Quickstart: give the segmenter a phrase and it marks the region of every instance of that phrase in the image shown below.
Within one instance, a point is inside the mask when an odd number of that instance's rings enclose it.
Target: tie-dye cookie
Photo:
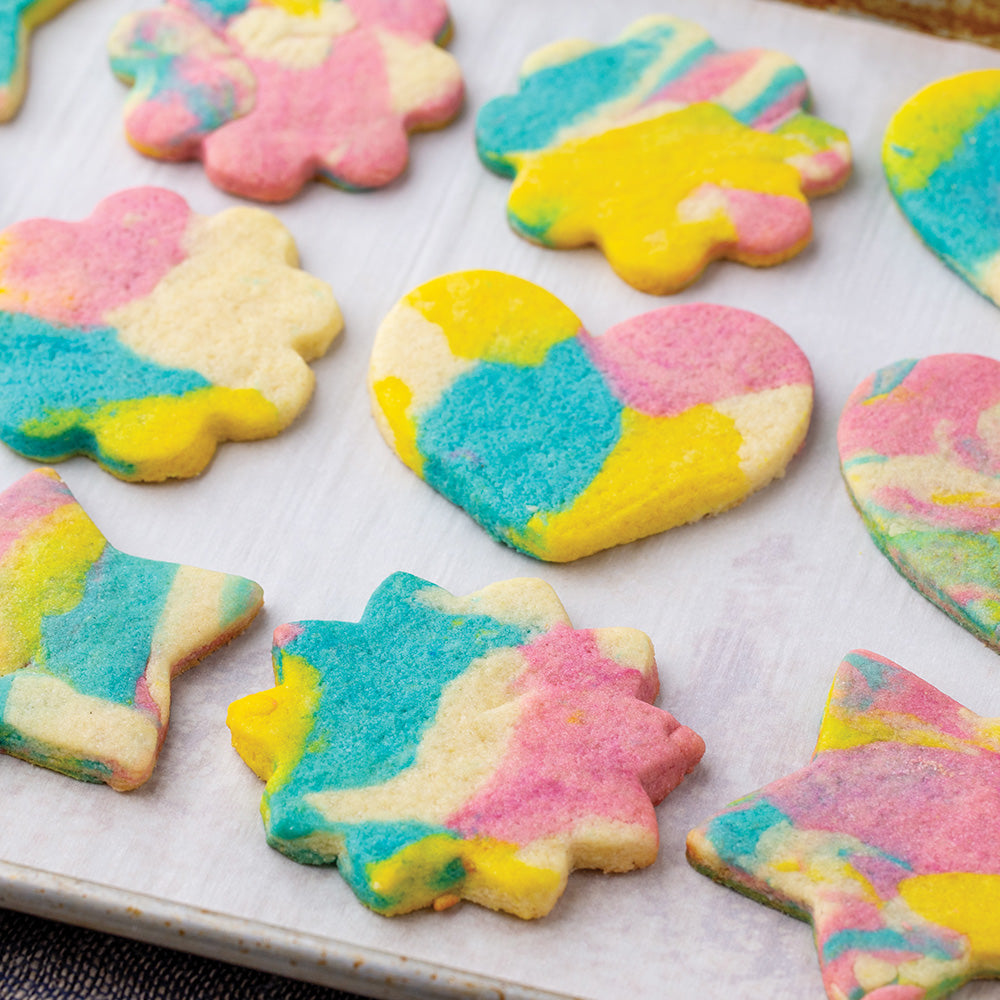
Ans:
[[[840,420],[838,442],[844,479],[850,494],[877,546],[917,590],[988,645],[1000,651],[1000,362],[976,355],[951,354],[906,361],[881,369],[861,383],[848,400]]]
[[[712,259],[723,257],[758,266],[775,264],[797,254],[811,239],[811,214],[805,197],[829,193],[844,183],[850,170],[850,147],[843,132],[803,112],[808,92],[803,71],[785,55],[763,50],[722,53],[699,26],[665,15],[653,15],[634,23],[613,46],[599,47],[576,39],[551,45],[531,56],[522,69],[519,93],[485,104],[477,119],[477,145],[482,162],[498,173],[515,178],[508,202],[508,219],[518,233],[543,245],[564,248],[598,244],[619,276],[640,290],[658,294],[675,292],[695,279]]]
[[[24,477],[0,495],[0,750],[82,780],[105,782],[117,790],[135,789],[149,778],[167,730],[171,679],[245,629],[262,604],[261,587],[242,577],[126,555],[109,544],[52,469],[39,469]]]
[[[29,37],[33,29],[56,14],[73,0],[0,0],[0,122],[9,120],[17,113],[23,101],[27,80],[27,72]]]
[[[995,833],[1000,810],[1000,720],[979,717],[901,667],[870,652],[854,651],[845,658],[836,675],[812,760],[806,767],[738,800],[688,837],[688,860],[703,873],[755,899],[812,923],[829,1000],[938,1000],[970,979],[1000,977],[1000,842]]]
[[[553,590],[539,579],[500,582],[462,598],[413,576],[397,572],[376,589],[360,622],[307,621],[283,625],[275,630],[274,665],[277,687],[233,703],[228,719],[237,751],[267,784],[261,808],[269,843],[300,862],[335,863],[361,901],[386,916],[433,905],[438,910],[464,899],[526,918],[542,916],[553,907],[574,867],[621,871],[650,865],[658,852],[658,825],[653,807],[696,765],[705,750],[702,738],[653,705],[659,678],[647,635],[630,628],[574,629]]]
[[[15,224],[0,234],[0,439],[24,456],[49,462],[84,453],[121,479],[151,481],[196,475],[208,464],[219,441],[264,438],[278,433],[302,410],[311,395],[315,377],[306,362],[323,354],[342,326],[340,314],[328,285],[296,268],[296,251],[289,233],[276,218],[260,209],[235,208],[207,218],[194,214],[180,196],[159,188],[125,190],[103,201],[90,218],[75,224],[40,218]]]
[[[805,437],[812,409],[812,375],[807,359],[787,335],[760,316],[722,306],[691,304],[662,308],[621,323],[600,337],[591,336],[572,312],[548,292],[524,280],[498,272],[472,271],[443,276],[417,288],[396,305],[376,333],[370,372],[373,411],[384,437],[409,467],[445,496],[466,509],[492,536],[534,557],[562,563],[728,509],[782,473]]]
[[[451,32],[444,0],[183,0],[166,0],[159,10],[128,14],[117,24],[109,43],[112,70],[133,88],[125,110],[126,137],[145,155],[170,160],[201,159],[213,184],[236,195],[266,201],[287,200],[315,176],[351,190],[383,186],[398,176],[408,163],[408,132],[446,125],[457,113],[463,100],[463,82],[456,61],[440,47]]]
[[[1000,203],[996,195],[1000,180],[1000,70],[983,70],[938,81],[915,95],[898,110],[887,128],[883,148],[883,162],[890,190],[910,223],[933,252],[983,294],[1000,305]]]

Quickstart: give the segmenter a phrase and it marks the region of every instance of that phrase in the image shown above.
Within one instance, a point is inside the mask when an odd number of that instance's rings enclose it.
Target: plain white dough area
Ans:
[[[872,544],[841,483],[835,443],[837,417],[851,389],[872,370],[903,358],[958,350],[1000,356],[1000,311],[949,271],[919,242],[889,196],[879,163],[882,132],[895,109],[922,85],[961,70],[1000,66],[1000,52],[770,0],[615,0],[452,0],[455,53],[468,79],[467,109],[449,129],[415,137],[408,175],[383,191],[352,195],[318,183],[275,211],[296,236],[305,268],[331,283],[345,316],[345,333],[315,368],[318,390],[304,415],[281,436],[268,442],[224,445],[200,479],[159,486],[121,483],[80,457],[58,470],[111,542],[127,552],[246,575],[263,584],[266,610],[243,636],[175,682],[171,729],[155,776],[142,790],[125,796],[0,757],[4,828],[0,849],[0,902],[387,997],[568,995],[599,1000],[719,998],[805,1000],[824,996],[809,927],[716,885],[686,865],[684,835],[732,800],[808,762],[834,669],[848,650],[865,647],[897,661],[980,714],[1000,716],[1000,659],[907,586]],[[705,737],[703,764],[658,808],[662,850],[653,868],[626,875],[575,874],[551,916],[532,924],[466,904],[447,912],[384,920],[358,904],[335,870],[298,866],[266,847],[257,811],[262,785],[231,749],[224,721],[228,702],[271,685],[270,632],[281,622],[310,618],[356,620],[377,583],[395,570],[410,571],[458,594],[513,576],[538,576],[554,586],[577,627],[633,626],[651,635],[660,665],[663,706]],[[593,333],[669,302],[712,302],[756,311],[788,331],[815,368],[817,400],[810,436],[786,476],[731,513],[563,566],[542,564],[493,542],[470,518],[412,475],[385,446],[369,413],[365,374],[376,325],[403,294],[439,273],[491,267],[535,281],[563,299]],[[848,131],[857,161],[846,189],[814,203],[815,242],[791,263],[760,271],[721,262],[672,300],[649,297],[623,284],[596,250],[551,251],[529,244],[509,231],[504,212],[509,182],[482,168],[473,150],[474,114],[487,99],[513,90],[521,60],[544,43],[574,35],[606,43],[651,9],[699,20],[724,48],[764,47],[786,51],[806,69],[818,114]],[[34,35],[29,93],[19,118],[0,128],[0,227],[36,215],[79,220],[112,191],[149,183],[177,190],[202,214],[238,203],[210,186],[198,164],[163,165],[128,148],[119,120],[126,90],[109,71],[103,42],[115,20],[138,2],[80,0]],[[35,465],[0,448],[0,487]],[[996,984],[977,983],[958,991],[959,1000],[998,996]]]

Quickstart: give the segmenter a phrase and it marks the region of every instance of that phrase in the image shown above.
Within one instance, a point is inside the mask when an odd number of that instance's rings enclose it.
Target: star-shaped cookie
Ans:
[[[362,902],[387,916],[429,906],[443,908],[464,898],[529,919],[547,913],[562,893],[569,871],[580,866],[620,872],[653,863],[659,833],[653,808],[699,760],[705,747],[698,735],[652,704],[659,679],[648,636],[631,628],[575,630],[551,587],[534,578],[500,582],[466,597],[456,597],[417,577],[397,572],[376,589],[360,622],[307,621],[280,626],[275,632],[274,663],[277,687],[233,703],[228,714],[234,746],[267,785],[261,807],[269,843],[302,863],[334,862]]]
[[[944,996],[970,979],[1000,977],[1000,743],[1000,720],[979,717],[901,667],[868,651],[854,651],[845,658],[835,677],[813,758],[806,767],[738,801],[688,836],[688,858],[695,867],[722,883],[813,924],[825,988],[831,1000],[930,1000]]]
[[[53,469],[39,469],[23,477],[0,495],[0,747],[2,751],[83,780],[105,782],[117,790],[134,789],[149,778],[167,729],[171,679],[246,628],[262,604],[262,588],[242,577],[126,555],[109,544]]]
[[[0,0],[0,122],[9,120],[17,113],[23,101],[27,78],[28,48],[30,32],[38,25],[52,17],[69,4],[73,0]]]

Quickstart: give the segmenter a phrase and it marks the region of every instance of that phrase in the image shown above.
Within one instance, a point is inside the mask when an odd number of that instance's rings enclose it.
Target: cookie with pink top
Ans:
[[[269,844],[296,860],[309,863],[335,862],[360,901],[386,916],[431,906],[439,910],[464,899],[526,918],[543,916],[556,904],[574,867],[623,871],[652,864],[658,851],[658,824],[653,807],[697,764],[705,748],[701,737],[652,704],[660,685],[650,639],[631,628],[574,629],[551,587],[535,579],[507,580],[461,598],[410,574],[394,573],[378,587],[359,622],[307,621],[279,626],[274,637],[275,688],[233,703],[228,720],[237,752],[267,784],[261,808]]]
[[[267,438],[283,430],[306,406],[315,380],[307,361],[321,356],[342,328],[341,314],[329,286],[298,268],[293,237],[274,215],[258,207],[236,206],[211,217],[198,215],[179,194],[150,186],[119,192],[103,200],[89,217],[73,222],[45,218],[20,221],[0,233],[0,441],[27,457],[52,463],[80,453],[91,457],[111,473],[125,480],[152,481],[195,476],[208,465],[220,441]]]
[[[848,491],[875,543],[898,571],[921,593],[985,643],[1000,651],[1000,573],[997,554],[1000,543],[1000,362],[988,357],[956,353],[904,360],[878,370],[862,382],[847,401],[839,425],[838,440],[842,470]]]
[[[806,766],[734,802],[688,836],[688,858],[698,870],[744,894],[812,923],[827,995],[833,1000],[939,1000],[969,980],[1000,977],[1000,845],[995,834],[1000,807],[1000,719],[981,717],[891,661],[865,650],[849,652],[836,673],[812,759]]]
[[[457,62],[439,46],[450,36],[450,17],[443,0],[167,0],[160,9],[127,14],[116,26],[108,43],[113,72],[133,88],[126,105],[125,128],[130,143],[148,156],[169,160],[201,159],[213,184],[235,194],[265,202],[292,198],[311,178],[318,177],[345,188],[364,189],[385,185],[402,173],[408,161],[408,132],[445,125],[457,114],[463,99],[463,82]]]

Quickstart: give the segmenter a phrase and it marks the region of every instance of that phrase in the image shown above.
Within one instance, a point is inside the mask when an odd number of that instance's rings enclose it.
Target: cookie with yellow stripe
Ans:
[[[1000,811],[1000,720],[980,717],[903,668],[871,652],[855,651],[846,656],[835,677],[813,758],[806,767],[738,800],[688,836],[688,860],[703,873],[754,898],[813,924],[825,988],[831,1000],[929,1000],[942,997],[970,979],[1000,977],[1000,843],[994,833]]]
[[[705,745],[696,733],[653,704],[660,682],[647,635],[631,628],[574,629],[554,591],[539,579],[501,581],[469,595],[457,596],[411,574],[394,573],[375,590],[360,621],[300,621],[279,626],[274,636],[275,687],[232,703],[227,717],[237,751],[266,785],[261,807],[268,843],[299,862],[335,863],[360,900],[381,914],[392,915],[430,906],[440,910],[465,899],[525,918],[541,917],[554,907],[575,867],[619,872],[650,865],[657,855],[658,827],[654,808],[699,762]]]
[[[492,536],[536,558],[562,563],[728,509],[784,472],[807,432],[812,406],[812,373],[807,359],[787,334],[756,314],[721,306],[693,303],[663,308],[626,320],[600,336],[589,335],[573,312],[547,291],[522,279],[499,272],[473,271],[445,275],[416,288],[396,305],[378,329],[369,370],[373,409],[380,431],[407,466],[478,521]]]
[[[261,587],[239,576],[124,554],[109,544],[53,469],[31,471],[0,494],[0,751],[82,780],[106,783],[120,792],[136,788],[150,777],[168,729],[172,679],[241,632],[263,604]]]
[[[89,218],[73,224],[49,219],[23,220],[0,233],[0,440],[24,456],[49,462],[84,453],[121,479],[151,481],[194,476],[207,465],[220,441],[271,437],[287,426],[304,407],[312,392],[315,377],[306,362],[321,355],[342,328],[340,311],[327,284],[299,270],[292,236],[274,216],[259,209],[233,208],[211,217],[197,216],[178,194],[152,187],[127,190],[103,200]]]
[[[807,198],[831,192],[845,183],[851,168],[850,146],[844,132],[807,113],[808,91],[804,71],[788,56],[764,49],[722,52],[700,26],[669,15],[651,15],[632,24],[614,44],[600,46],[577,38],[554,43],[530,56],[521,70],[518,93],[489,101],[477,116],[476,137],[480,158],[488,168],[513,180],[507,207],[509,223],[520,235],[546,246],[566,249],[596,243],[622,279],[644,292],[673,293],[697,278],[709,261],[724,257],[755,266],[773,265],[798,253],[811,240],[812,224]]]

